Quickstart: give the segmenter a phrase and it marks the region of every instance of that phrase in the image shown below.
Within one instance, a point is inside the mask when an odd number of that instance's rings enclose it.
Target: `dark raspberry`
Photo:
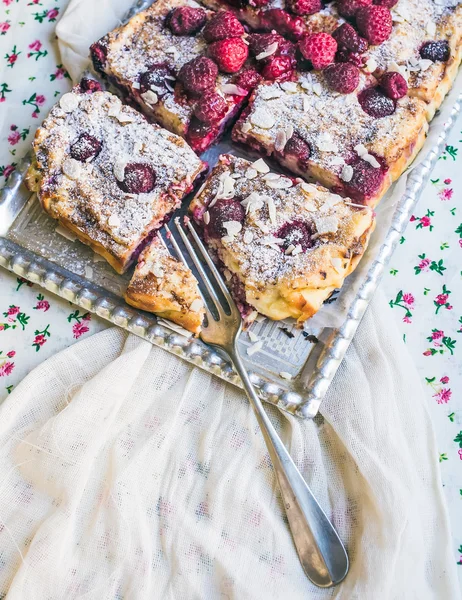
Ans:
[[[242,224],[245,218],[245,209],[237,199],[220,199],[209,209],[210,219],[209,223],[207,226],[207,232],[211,237],[220,238],[227,235],[227,231],[223,226],[224,223],[232,221],[236,221]]]
[[[167,80],[172,88],[173,87],[175,78],[172,70],[166,64],[154,64],[149,69],[140,76],[140,92],[144,93],[149,90],[152,90],[160,97],[166,94],[169,90],[166,85]]]
[[[384,6],[390,9],[396,5],[398,1],[399,0],[373,0],[373,4],[376,5]]]
[[[267,5],[269,2],[269,0],[249,0],[249,5],[258,8],[260,8]]]
[[[311,150],[309,144],[298,135],[294,133],[291,138],[287,142],[284,148],[284,156],[292,156],[296,158],[298,166],[302,170],[306,170],[308,166],[308,162],[311,154]]]
[[[267,51],[270,46],[275,43],[278,43],[278,49],[280,43],[285,39],[281,36],[275,33],[266,33],[260,34],[256,33],[254,34],[250,34],[247,39],[249,43],[249,50],[252,55],[256,56],[262,53]]]
[[[296,41],[301,38],[301,37],[306,30],[304,20],[297,16],[292,16],[283,9],[269,9],[262,14],[262,28],[270,31],[274,29],[282,36],[286,36],[290,39]]]
[[[322,4],[321,0],[288,0],[286,4],[290,11],[296,14],[301,16],[306,15],[310,15],[320,11],[322,8]]]
[[[287,56],[271,56],[265,63],[262,72],[262,78],[273,81],[277,80],[281,81],[289,79],[293,74],[293,62],[291,58]]]
[[[228,11],[221,11],[209,21],[207,23],[203,31],[203,36],[207,42],[212,42],[228,38],[236,37],[240,37],[245,33],[243,26],[232,12]]]
[[[285,252],[290,246],[296,246],[301,245],[303,252],[305,252],[314,245],[313,235],[314,231],[311,225],[302,221],[292,221],[294,222],[287,223],[282,226],[276,234],[277,238],[284,240],[284,242],[281,246],[281,250]]]
[[[365,202],[379,191],[384,182],[385,172],[383,168],[375,168],[366,161],[358,157],[351,164],[353,171],[353,175],[351,181],[344,185],[345,190],[352,198],[361,202]]]
[[[261,82],[262,78],[260,74],[254,69],[250,68],[238,74],[234,82],[237,86],[247,91],[251,91]]]
[[[351,63],[357,67],[360,68],[364,67],[365,63],[365,59],[363,55],[357,53],[351,52],[345,49],[340,49],[336,54],[335,60],[339,63]]]
[[[186,139],[195,152],[200,153],[204,151],[210,144],[218,133],[218,130],[215,126],[199,121],[194,115],[189,124]]]
[[[239,71],[245,62],[248,56],[248,47],[241,38],[229,38],[210,43],[208,50],[211,58],[217,63],[219,70],[225,73],[234,73]]]
[[[101,41],[96,42],[90,46],[90,53],[92,60],[94,66],[97,71],[103,71],[106,63],[107,55],[107,43],[104,37]]]
[[[125,166],[124,175],[124,180],[120,182],[116,181],[118,185],[124,192],[134,194],[148,193],[152,191],[155,185],[156,179],[155,171],[151,165],[143,163],[129,163]]]
[[[420,55],[422,59],[426,59],[430,60],[434,62],[445,62],[449,60],[450,56],[450,47],[448,41],[431,41],[424,43],[420,50]]]
[[[228,107],[226,102],[223,97],[212,91],[204,93],[197,103],[194,109],[194,114],[199,121],[208,124],[218,123],[223,118],[227,111]]]
[[[80,88],[82,92],[89,93],[93,93],[98,91],[102,91],[102,87],[101,87],[100,83],[93,79],[87,78],[83,78],[80,83]]]
[[[305,35],[298,43],[300,51],[304,58],[312,62],[313,68],[317,70],[325,68],[334,61],[337,50],[337,42],[331,35],[322,32],[309,35]]]
[[[381,118],[389,116],[395,112],[396,106],[395,102],[384,94],[377,88],[371,87],[361,92],[358,97],[359,102],[362,108],[366,113],[375,118]]]
[[[395,101],[403,97],[407,94],[408,90],[408,86],[406,80],[400,73],[396,72],[388,72],[383,75],[380,80],[380,87],[389,98]]]
[[[172,10],[167,19],[167,25],[174,35],[181,36],[190,36],[195,34],[202,28],[206,21],[206,13],[204,9],[200,8],[196,8],[189,6],[182,6]]]
[[[357,11],[361,8],[366,7],[372,4],[372,0],[338,0],[337,7],[339,14],[346,18],[355,18]]]
[[[361,38],[354,28],[349,23],[344,23],[333,32],[332,35],[337,42],[339,49],[345,49],[355,53],[362,53],[366,51],[368,47],[367,41],[363,38]]]
[[[356,21],[359,32],[367,39],[370,44],[375,45],[381,44],[390,37],[392,30],[392,18],[390,10],[384,6],[374,6],[376,5],[358,9],[356,16]]]
[[[192,95],[199,96],[207,90],[215,88],[216,79],[218,75],[218,67],[211,59],[202,56],[194,59],[185,64],[180,70],[178,78],[183,85],[184,89]]]
[[[325,78],[330,88],[335,91],[344,94],[348,94],[353,92],[358,87],[360,72],[357,66],[349,62],[345,63],[341,63],[330,65],[325,71]]]
[[[84,162],[91,158],[95,158],[100,152],[102,147],[102,143],[98,139],[91,135],[83,132],[75,143],[70,147],[70,156],[75,159]]]

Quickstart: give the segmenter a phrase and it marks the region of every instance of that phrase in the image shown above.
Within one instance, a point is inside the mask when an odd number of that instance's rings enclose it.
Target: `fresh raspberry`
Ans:
[[[171,78],[168,80],[171,86],[174,82],[175,77],[172,69],[165,64],[162,63],[158,64],[154,64],[140,76],[140,92],[144,93],[149,90],[153,90],[160,98],[169,91],[166,85],[167,78]]]
[[[399,0],[373,0],[373,4],[376,5],[378,5],[386,7],[390,9],[396,5],[398,1]]]
[[[314,69],[319,70],[325,68],[334,61],[337,48],[337,43],[331,35],[322,32],[309,35],[305,35],[298,43],[301,54],[308,60],[310,60]]]
[[[210,219],[209,223],[207,226],[207,232],[210,237],[220,238],[227,235],[227,231],[222,224],[232,221],[236,221],[242,224],[245,218],[245,209],[237,199],[220,199],[209,209]]]
[[[222,96],[215,92],[210,91],[205,93],[204,93],[197,103],[194,109],[194,115],[202,122],[208,124],[218,123],[225,115],[228,107],[226,102]]]
[[[372,0],[338,0],[337,4],[337,8],[340,15],[346,18],[354,18],[358,9],[368,6],[372,4]]]
[[[302,16],[305,15],[310,15],[320,11],[322,8],[322,4],[321,0],[288,0],[287,3],[289,10],[295,14]]]
[[[292,75],[294,70],[293,67],[293,62],[291,58],[287,56],[271,56],[265,63],[261,73],[264,79],[271,80],[277,80],[281,81],[289,79]]]
[[[436,62],[445,62],[449,60],[450,56],[450,47],[448,41],[431,41],[424,43],[420,50],[420,55],[423,59],[427,59]]]
[[[187,141],[193,150],[199,154],[205,150],[211,143],[218,133],[218,129],[210,124],[201,122],[197,118],[193,116],[189,124],[186,137]]]
[[[381,77],[380,82],[380,86],[388,98],[395,101],[407,95],[408,89],[408,85],[404,77],[400,73],[396,72],[387,72]]]
[[[344,185],[344,191],[352,198],[362,203],[367,203],[367,200],[376,194],[382,186],[385,175],[386,169],[373,167],[369,162],[365,161],[358,156],[350,165],[353,169],[353,175],[351,181]]]
[[[217,14],[209,21],[207,23],[203,31],[203,35],[205,40],[210,43],[216,41],[228,38],[237,37],[241,37],[245,32],[243,27],[234,14],[229,11],[222,11]]]
[[[178,77],[185,90],[194,96],[199,96],[205,91],[215,87],[216,79],[218,75],[218,66],[209,58],[201,56],[190,61],[181,67]]]
[[[302,36],[306,29],[304,21],[299,16],[292,16],[283,9],[269,9],[262,14],[262,28],[270,31],[274,29],[283,36],[287,36],[289,39],[297,41]]]
[[[357,26],[361,34],[367,39],[370,44],[375,45],[381,44],[390,37],[392,30],[392,18],[390,10],[383,6],[371,6],[359,9],[356,15],[356,20]]]
[[[348,62],[346,63],[331,64],[325,71],[325,78],[330,88],[335,91],[344,94],[348,94],[353,92],[358,87],[360,72],[357,66],[356,66]]]
[[[107,57],[107,42],[105,38],[102,38],[100,41],[96,42],[90,46],[90,53],[92,60],[94,66],[97,71],[102,71],[105,65]]]
[[[283,240],[283,243],[280,247],[284,253],[290,246],[296,246],[301,245],[303,252],[305,252],[314,245],[313,234],[314,232],[311,225],[302,221],[294,221],[289,223],[285,223],[276,234],[276,237]]]
[[[195,34],[202,28],[206,21],[206,13],[204,9],[200,8],[196,8],[189,6],[182,6],[172,10],[167,19],[167,27],[171,30],[174,35],[181,36],[190,36]]]
[[[366,51],[368,47],[367,41],[363,38],[361,38],[352,25],[345,23],[340,26],[332,33],[332,37],[336,40],[339,50],[345,49],[354,53],[362,53]]]
[[[338,50],[335,58],[336,62],[341,63],[351,63],[359,68],[363,68],[365,64],[365,59],[364,55],[352,52],[342,48],[343,49]]]
[[[308,162],[311,154],[311,150],[309,144],[298,135],[294,133],[290,139],[287,142],[284,148],[284,156],[292,156],[296,158],[298,166],[302,170],[306,170],[308,166]]]
[[[121,182],[117,181],[117,183],[121,189],[127,193],[135,194],[148,193],[152,191],[155,185],[156,179],[155,171],[151,165],[144,163],[128,163],[125,168],[124,173],[124,180]]]
[[[249,0],[249,5],[258,8],[260,8],[267,5],[269,1],[270,0]]]
[[[101,87],[100,83],[93,79],[87,78],[83,78],[80,82],[80,88],[82,92],[91,93],[97,92],[98,91],[102,91],[102,87]]]
[[[395,112],[396,106],[395,102],[384,94],[377,88],[371,87],[363,91],[358,97],[359,102],[362,108],[366,113],[375,118],[381,118],[389,116]]]
[[[249,35],[247,39],[249,43],[249,52],[255,56],[264,52],[274,43],[278,43],[278,49],[280,43],[285,39],[276,33],[255,33]]]
[[[219,70],[225,73],[234,73],[240,70],[248,56],[248,47],[241,38],[229,38],[210,43],[208,50],[211,57],[217,63]]]
[[[234,82],[237,86],[245,90],[250,91],[254,89],[258,85],[262,79],[261,75],[254,69],[250,68],[238,74]]]
[[[98,139],[91,135],[83,132],[75,143],[70,147],[70,156],[79,161],[84,162],[91,158],[95,158],[100,152],[102,147],[102,143]]]

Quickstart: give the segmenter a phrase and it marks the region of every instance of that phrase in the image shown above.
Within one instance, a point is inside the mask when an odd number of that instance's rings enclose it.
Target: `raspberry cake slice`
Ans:
[[[425,115],[427,106],[418,99],[406,96],[394,101],[387,97],[372,76],[362,73],[354,66],[339,63],[325,70],[299,73],[295,81],[280,83],[261,83],[251,96],[250,103],[233,130],[233,139],[246,144],[273,157],[294,173],[319,182],[337,193],[348,196],[361,203],[375,206],[394,180],[398,178],[414,158],[424,143],[428,127]],[[351,93],[342,93],[332,88],[342,89]]]
[[[229,155],[222,155],[200,192],[196,195],[190,207],[194,220],[199,224],[212,255],[220,265],[247,324],[255,318],[258,312],[276,320],[292,317],[302,323],[316,312],[335,289],[341,287],[346,276],[354,270],[364,252],[375,223],[371,208],[359,206],[318,186],[272,173],[261,158],[254,163]]]
[[[200,333],[201,326],[205,312],[197,281],[188,267],[171,255],[159,236],[155,236],[149,244],[140,255],[135,271],[124,296],[127,303],[137,308],[150,312],[154,312],[158,316],[173,321],[196,335]]]
[[[260,79],[258,73],[250,67],[244,28],[231,12],[216,14],[203,8],[193,0],[159,0],[146,10],[136,15],[125,25],[107,34],[90,48],[94,67],[103,73],[133,101],[137,103],[145,114],[171,131],[185,137],[195,151],[201,152],[207,149],[220,135],[236,114],[251,90]]]
[[[102,91],[96,82],[85,79],[59,100],[37,131],[33,146],[35,156],[26,178],[29,189],[36,192],[45,211],[74,233],[79,239],[105,258],[118,273],[123,273],[137,257],[143,245],[181,203],[185,195],[193,189],[194,181],[206,166],[182,139],[157,125],[149,124],[144,116],[132,108],[124,105],[111,93]]]
[[[393,24],[390,36],[379,45],[371,46],[365,58],[371,70],[378,76],[388,71],[400,72],[407,81],[410,95],[419,98],[427,104],[427,117],[430,121],[454,82],[462,57],[462,3],[455,0],[399,0],[391,9]],[[367,27],[367,14],[356,18],[358,26]],[[378,10],[370,8],[363,12]]]

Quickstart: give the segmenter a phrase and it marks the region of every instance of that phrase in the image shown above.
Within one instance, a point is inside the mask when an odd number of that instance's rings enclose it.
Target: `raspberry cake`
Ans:
[[[144,244],[180,204],[185,195],[192,190],[194,182],[205,166],[182,138],[146,121],[145,117],[132,108],[124,105],[112,93],[100,91],[98,82],[85,79],[62,97],[37,131],[33,145],[35,156],[26,178],[29,189],[36,192],[45,211],[76,235],[79,239],[105,258],[118,273],[123,273],[137,257]]]
[[[222,155],[202,189],[193,200],[190,208],[194,219],[201,226],[206,243],[221,267],[231,290],[247,323],[251,322],[258,312],[276,320],[292,317],[302,323],[316,312],[333,291],[341,286],[346,276],[354,270],[364,252],[374,225],[374,215],[370,208],[359,206],[318,186],[272,173],[261,158],[254,163],[229,155]]]
[[[420,99],[405,96],[396,100],[389,98],[371,75],[360,73],[356,67],[339,63],[324,70],[300,73],[295,81],[280,83],[261,83],[251,96],[250,103],[233,130],[233,139],[272,156],[294,173],[319,182],[337,193],[351,197],[357,202],[375,206],[393,181],[397,179],[414,158],[424,143],[428,127],[426,119],[426,106]]]
[[[185,137],[196,152],[202,152],[216,140],[236,114],[251,90],[260,79],[258,73],[250,66],[244,28],[231,12],[217,14],[203,8],[192,0],[158,0],[151,7],[135,16],[125,25],[109,33],[91,47],[92,60],[96,69],[106,74],[130,99],[138,104],[145,114],[171,131]]]
[[[158,316],[173,321],[195,334],[199,334],[205,312],[203,302],[199,292],[197,281],[190,270],[181,262],[172,256],[159,237],[155,236],[148,246],[144,249],[140,256],[133,276],[124,296],[127,303],[137,308],[150,312],[154,312]]]
[[[388,71],[399,71],[407,79],[410,95],[417,97],[427,104],[427,118],[431,119],[453,84],[462,56],[462,3],[455,0],[399,0],[392,8],[393,27],[390,36],[382,43],[371,47],[365,57],[368,64],[375,74],[379,76]],[[357,19],[358,25],[361,26],[361,19]]]

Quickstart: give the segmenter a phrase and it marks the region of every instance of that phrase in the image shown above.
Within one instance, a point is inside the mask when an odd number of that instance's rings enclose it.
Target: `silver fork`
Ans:
[[[347,574],[349,567],[348,555],[336,531],[310,490],[270,421],[254,388],[238,351],[237,341],[242,328],[242,318],[223,280],[191,223],[187,221],[186,226],[215,280],[215,285],[219,287],[229,307],[229,313],[225,310],[214,286],[203,268],[202,262],[177,218],[175,225],[211,299],[218,317],[214,316],[205,302],[207,324],[202,327],[201,337],[203,341],[224,351],[232,362],[241,379],[261,429],[277,478],[292,535],[301,564],[308,578],[318,587],[331,587],[341,582]],[[179,258],[187,265],[181,250],[167,226],[165,226],[168,237]]]

